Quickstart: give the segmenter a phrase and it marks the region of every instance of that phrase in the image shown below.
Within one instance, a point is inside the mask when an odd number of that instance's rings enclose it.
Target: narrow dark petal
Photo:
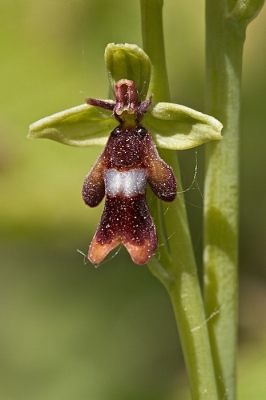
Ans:
[[[147,99],[140,103],[138,107],[138,121],[140,122],[143,118],[144,115],[151,104],[152,102],[152,95],[150,95]]]
[[[104,109],[108,110],[113,111],[113,110],[115,106],[115,102],[110,102],[102,100],[92,98],[89,98],[85,99],[85,102],[90,105],[98,107]]]
[[[156,250],[157,246],[157,237],[155,227],[147,206],[145,196],[140,194],[132,197],[126,197],[118,195],[112,197],[107,195],[105,205],[101,220],[91,244],[88,255],[89,260],[95,264],[99,264],[110,251],[120,243],[126,247],[133,261],[137,264],[142,265],[146,263]]]

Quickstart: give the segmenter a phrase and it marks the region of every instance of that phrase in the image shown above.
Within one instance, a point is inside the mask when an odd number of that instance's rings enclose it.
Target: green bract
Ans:
[[[214,118],[191,109],[187,107],[171,103],[158,103],[151,106],[142,121],[142,125],[148,129],[153,136],[157,146],[174,150],[182,150],[194,147],[210,140],[221,140],[222,124]],[[104,145],[110,133],[118,123],[112,115],[111,111],[101,109],[95,106],[84,104],[58,113],[40,120],[30,125],[29,129],[28,138],[46,138],[72,146],[83,146]],[[140,101],[146,98],[150,79],[151,65],[148,56],[136,45],[108,44],[105,53],[105,60],[111,87],[113,88],[116,82],[121,79],[133,80],[139,93]],[[114,103],[111,99],[107,102]]]

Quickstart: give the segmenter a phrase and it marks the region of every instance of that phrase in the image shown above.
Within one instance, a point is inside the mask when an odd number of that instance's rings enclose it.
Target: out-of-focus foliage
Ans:
[[[100,207],[92,211],[83,204],[80,193],[83,181],[101,149],[71,148],[47,141],[30,141],[25,139],[30,122],[81,103],[86,97],[107,98],[108,82],[104,67],[103,52],[108,42],[126,42],[141,45],[138,2],[102,1],[14,1],[1,0],[0,5],[1,24],[0,47],[1,54],[0,73],[1,100],[0,117],[0,342],[0,398],[5,400],[110,399],[148,399],[174,398],[176,391],[186,385],[180,348],[176,342],[176,329],[170,303],[164,290],[145,268],[132,265],[123,249],[111,260],[96,269],[90,264],[83,264],[83,256],[75,250],[86,251],[100,215]],[[266,397],[265,373],[266,351],[265,291],[266,225],[264,172],[266,167],[265,147],[266,59],[265,43],[266,31],[266,9],[248,28],[244,59],[243,82],[243,106],[241,152],[240,268],[241,272],[239,383],[240,399],[262,400]],[[173,101],[204,112],[203,99],[204,73],[204,2],[166,0],[164,9],[166,50]],[[202,147],[195,154],[195,150],[180,153],[185,190],[190,187],[197,164],[196,184],[186,193],[196,254],[200,255],[202,198],[197,183],[201,185],[203,168]]]

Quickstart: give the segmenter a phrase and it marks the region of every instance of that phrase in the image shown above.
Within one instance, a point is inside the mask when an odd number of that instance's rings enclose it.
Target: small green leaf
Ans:
[[[46,138],[65,144],[73,146],[82,146],[105,145],[110,133],[118,123],[113,117],[111,111],[101,109],[97,107],[85,104],[68,109],[48,117],[42,119],[30,125],[29,129],[28,138]]]
[[[133,80],[139,94],[139,100],[142,101],[146,99],[151,75],[151,63],[149,58],[145,52],[141,48],[136,45],[130,44],[117,44],[111,43],[107,45],[105,52],[105,62],[111,87],[114,90],[115,83],[121,79]]]
[[[219,121],[212,117],[184,106],[171,103],[161,103],[156,104],[149,112],[147,112],[143,120],[143,124],[153,135],[157,146],[173,150],[183,150],[198,146],[210,140],[222,140],[221,131],[223,126]]]

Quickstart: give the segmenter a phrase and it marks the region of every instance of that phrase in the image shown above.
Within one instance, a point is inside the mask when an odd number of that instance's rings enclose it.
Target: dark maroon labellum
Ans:
[[[145,264],[155,252],[157,247],[157,236],[155,226],[147,205],[145,193],[147,181],[156,196],[165,201],[173,201],[176,196],[177,185],[172,169],[159,156],[150,133],[139,123],[151,102],[151,97],[139,104],[138,99],[138,94],[133,82],[124,79],[117,82],[115,90],[116,96],[116,103],[111,103],[89,98],[86,103],[99,107],[112,110],[119,124],[111,133],[105,148],[85,180],[82,193],[84,202],[91,207],[97,206],[106,195],[106,200],[102,217],[89,249],[88,258],[93,264],[99,264],[111,250],[121,243],[125,246],[134,262],[141,265]]]

